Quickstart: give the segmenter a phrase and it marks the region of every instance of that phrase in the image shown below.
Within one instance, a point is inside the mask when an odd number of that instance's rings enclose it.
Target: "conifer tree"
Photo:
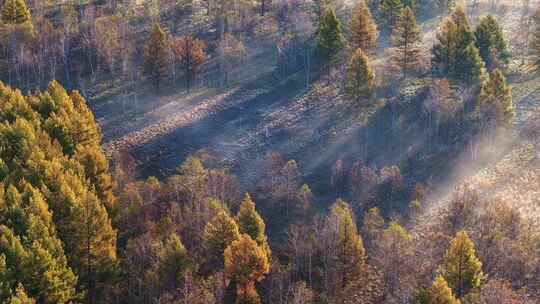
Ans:
[[[31,17],[30,10],[28,9],[24,0],[6,0],[2,8],[1,13],[1,17],[2,23],[12,25],[20,25],[26,23],[31,23]]]
[[[472,290],[480,287],[484,277],[482,270],[482,264],[477,258],[473,242],[469,239],[468,234],[464,231],[460,231],[450,243],[450,245],[445,254],[443,262],[440,269],[441,274],[458,298],[460,298],[464,296]]]
[[[19,284],[16,289],[14,294],[13,295],[9,300],[7,303],[10,304],[35,304],[36,302],[34,299],[29,297],[26,293],[23,285]]]
[[[358,232],[356,225],[354,221],[352,212],[348,204],[342,200],[338,200],[331,206],[330,220],[330,224],[335,230],[337,243],[336,246],[336,257],[337,283],[342,289],[350,282],[356,279],[361,275],[366,259],[366,255],[362,240]]]
[[[446,281],[441,275],[437,276],[428,292],[428,297],[427,295],[428,300],[425,304],[460,304],[460,302],[453,294]]]
[[[381,15],[381,19],[385,26],[385,29],[389,34],[395,25],[400,15],[403,8],[404,8],[404,4],[402,0],[380,0],[379,11]]]
[[[248,193],[246,193],[244,198],[240,205],[240,207],[236,218],[239,227],[240,233],[249,235],[252,239],[256,241],[258,245],[262,246],[266,249],[269,248],[267,242],[267,238],[265,234],[265,224],[262,218],[258,213],[255,208],[255,204]]]
[[[484,61],[487,69],[491,71],[496,68],[502,68],[508,64],[510,55],[507,43],[501,26],[495,18],[491,15],[487,15],[481,19],[475,30],[476,45],[479,51],[480,55]]]
[[[341,27],[341,24],[335,13],[334,9],[331,7],[327,7],[317,31],[317,52],[325,61],[328,66],[336,63],[339,57],[339,52],[344,48],[344,40]]]
[[[512,98],[512,92],[510,87],[507,83],[506,78],[500,70],[496,69],[491,74],[488,80],[483,83],[480,95],[480,103],[482,110],[488,121],[494,122],[496,126],[509,128],[515,116],[515,107]]]
[[[209,266],[214,271],[224,268],[223,259],[223,254],[225,249],[234,241],[240,237],[239,229],[235,221],[228,213],[223,210],[221,210],[211,221],[206,224],[203,235],[203,245]]]
[[[480,84],[484,76],[484,64],[474,43],[474,36],[472,32],[466,15],[462,7],[457,7],[450,17],[446,19],[440,31],[437,35],[438,43],[435,44],[432,51],[433,56],[432,61],[433,69],[441,75],[470,86],[476,85]]]
[[[349,29],[351,33],[351,40],[350,42],[354,49],[360,48],[366,52],[375,47],[379,35],[376,23],[373,19],[372,15],[364,0],[361,0],[355,7],[349,25]]]
[[[179,289],[184,271],[190,267],[190,263],[187,251],[177,234],[172,233],[165,241],[158,255],[157,272],[161,287],[168,288],[173,291]]]
[[[236,283],[237,288],[236,297],[237,295],[236,303],[261,303],[259,296],[255,288],[255,283],[263,279],[265,275],[269,272],[269,259],[266,250],[261,247],[248,234],[242,234],[238,240],[233,241],[231,245],[227,247],[224,253],[224,258],[225,276],[229,279]]]
[[[368,98],[372,96],[375,84],[375,75],[369,64],[369,60],[367,56],[361,48],[358,48],[349,61],[346,73],[346,91],[350,98],[358,102],[363,98]]]
[[[406,79],[409,71],[413,70],[418,64],[420,51],[421,51],[421,43],[422,43],[420,30],[417,25],[413,10],[407,6],[400,15],[394,28],[392,36],[392,42],[395,49],[394,60],[395,64],[399,67],[403,74],[403,78]]]
[[[154,80],[156,88],[159,89],[160,81],[166,76],[168,72],[169,47],[168,36],[157,22],[153,27],[153,28],[148,38],[145,43],[144,52],[144,72]]]

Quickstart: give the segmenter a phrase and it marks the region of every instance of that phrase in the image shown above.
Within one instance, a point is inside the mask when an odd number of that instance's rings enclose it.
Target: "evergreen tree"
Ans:
[[[229,279],[236,283],[237,290],[236,294],[237,298],[236,303],[261,303],[259,296],[255,288],[255,283],[263,279],[265,275],[269,272],[269,259],[266,250],[261,247],[248,234],[242,234],[238,240],[233,241],[231,245],[227,247],[224,253],[224,258],[225,276]]]
[[[428,297],[427,295],[428,301],[424,304],[460,304],[460,301],[453,295],[452,291],[449,287],[448,284],[441,275],[437,276],[428,292]]]
[[[349,283],[359,278],[362,273],[366,258],[366,253],[360,236],[353,218],[353,215],[348,204],[342,200],[338,200],[331,206],[330,223],[335,230],[337,243],[335,247],[337,251],[336,256],[337,283],[342,289]]]
[[[515,107],[512,98],[512,91],[510,87],[507,83],[506,78],[500,70],[496,69],[491,74],[488,80],[483,83],[480,95],[480,103],[482,111],[487,120],[493,122],[497,126],[509,128],[515,116]]]
[[[341,23],[337,17],[333,8],[329,7],[326,10],[317,30],[317,52],[325,61],[329,65],[336,63],[339,57],[340,52],[344,46],[344,40],[341,27]]]
[[[262,246],[266,249],[269,249],[267,242],[267,238],[265,234],[265,224],[261,216],[257,212],[255,208],[255,204],[247,192],[241,204],[236,218],[239,227],[240,233],[249,235],[252,239],[256,241],[258,245]]]
[[[4,24],[15,25],[19,25],[27,23],[31,23],[31,14],[29,9],[28,9],[24,0],[6,0],[2,8],[1,13],[1,20]]]
[[[162,29],[160,25],[156,22],[148,38],[145,43],[144,54],[144,72],[148,75],[155,81],[156,88],[158,89],[162,78],[166,76],[168,72],[169,47],[168,36]]]
[[[469,86],[480,84],[484,75],[484,64],[474,43],[474,36],[472,32],[466,15],[462,7],[457,7],[450,17],[446,19],[440,31],[437,35],[438,43],[435,44],[432,51],[433,56],[432,61],[433,68],[437,73],[441,75],[463,83]]]
[[[456,236],[451,242],[449,247],[446,252],[443,262],[440,269],[441,274],[458,298],[465,296],[466,294],[480,286],[484,277],[482,270],[482,264],[476,256],[474,245],[465,231],[457,232]]]
[[[439,75],[444,76],[454,75],[455,73],[457,57],[457,39],[458,29],[456,23],[451,18],[447,18],[442,25],[440,31],[436,34],[438,42],[433,46],[432,53],[432,63],[434,71],[438,73]]]
[[[407,78],[408,71],[413,70],[418,64],[422,40],[420,30],[417,25],[413,10],[407,6],[402,12],[396,23],[392,36],[392,40],[395,51],[393,60],[403,73],[404,80]]]
[[[350,98],[358,102],[363,98],[368,98],[372,96],[375,84],[375,76],[373,71],[369,64],[369,60],[367,56],[361,48],[358,48],[349,61],[346,73],[346,91]]]
[[[35,300],[29,297],[26,293],[22,284],[19,284],[16,289],[14,295],[9,299],[8,304],[35,304],[36,302]]]
[[[496,68],[500,68],[505,66],[508,64],[510,55],[507,43],[501,26],[493,16],[487,15],[481,19],[475,30],[476,45],[479,51],[480,55],[484,61],[488,70],[491,71]]]
[[[190,267],[190,263],[187,251],[177,234],[172,233],[165,241],[158,255],[157,270],[158,278],[162,287],[173,291],[177,291],[183,278],[184,271]]]
[[[378,35],[378,31],[377,26],[373,18],[371,13],[364,0],[361,0],[355,7],[349,25],[349,29],[351,33],[351,44],[355,50],[359,48],[366,52],[376,46]]]
[[[217,271],[224,267],[223,260],[223,254],[225,249],[234,241],[240,237],[239,229],[235,221],[228,213],[223,210],[221,210],[211,221],[206,224],[203,235],[203,246],[208,263],[212,271]]]
[[[385,30],[389,33],[391,32],[400,16],[401,12],[404,7],[404,4],[402,0],[380,0],[379,11],[381,15],[381,19],[385,26]]]

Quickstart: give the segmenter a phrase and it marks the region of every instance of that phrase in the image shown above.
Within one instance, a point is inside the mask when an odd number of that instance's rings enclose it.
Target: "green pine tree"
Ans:
[[[446,252],[443,262],[440,269],[441,274],[458,298],[463,297],[471,291],[480,287],[484,277],[482,270],[482,264],[476,256],[475,248],[473,243],[469,238],[465,230],[457,233],[456,237],[451,242],[449,247]]]
[[[398,20],[402,10],[404,8],[404,4],[402,0],[380,0],[379,11],[381,15],[381,20],[387,33],[390,33]]]
[[[240,237],[239,229],[235,221],[228,213],[221,209],[213,219],[206,224],[203,235],[203,246],[208,264],[212,271],[219,271],[219,269],[223,269],[223,254],[225,249],[234,241]]]
[[[158,89],[162,79],[167,75],[169,66],[168,64],[169,56],[169,39],[167,34],[163,30],[157,22],[153,28],[148,38],[145,43],[144,52],[144,72],[154,80],[156,88]]]
[[[506,78],[500,70],[496,69],[491,74],[489,78],[482,86],[480,94],[480,103],[484,116],[486,116],[487,120],[494,122],[496,126],[507,128],[511,126],[514,118],[516,109],[513,103],[511,87],[507,83]]]
[[[335,64],[338,60],[340,51],[344,48],[344,40],[341,27],[341,23],[337,17],[333,8],[329,7],[326,10],[317,30],[317,52],[325,61],[329,65]]]
[[[394,27],[392,38],[392,43],[395,49],[393,60],[400,69],[402,71],[404,79],[406,79],[409,71],[412,71],[418,64],[422,41],[420,29],[419,29],[412,8],[406,7],[400,15]]]
[[[331,206],[330,219],[331,225],[336,227],[337,236],[336,237],[337,242],[336,247],[336,266],[339,280],[336,284],[340,284],[341,288],[345,288],[347,284],[357,279],[362,273],[366,258],[366,253],[351,210],[348,204],[342,200],[338,200]]]
[[[510,55],[508,48],[508,45],[504,36],[502,27],[492,15],[487,15],[481,19],[475,30],[476,45],[480,53],[480,55],[484,61],[488,70],[491,71],[496,68],[503,68],[508,64]]]
[[[245,234],[249,235],[252,239],[256,241],[258,245],[268,251],[267,253],[270,253],[266,235],[265,234],[265,224],[262,218],[258,213],[255,208],[255,204],[247,192],[244,198],[240,205],[240,208],[236,217],[239,228],[241,234]]]
[[[358,102],[362,99],[371,97],[373,93],[375,84],[375,75],[369,63],[369,59],[362,49],[358,48],[354,53],[348,63],[346,74],[346,92],[350,98]]]
[[[161,287],[170,288],[170,290],[176,290],[181,286],[180,283],[183,278],[183,273],[190,267],[191,263],[186,249],[182,243],[179,236],[173,233],[165,241],[158,255],[157,272]]]

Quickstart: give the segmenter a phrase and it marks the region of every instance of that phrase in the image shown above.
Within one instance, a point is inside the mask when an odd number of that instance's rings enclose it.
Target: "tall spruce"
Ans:
[[[212,271],[218,271],[224,267],[223,260],[223,254],[225,249],[234,241],[240,237],[239,229],[234,219],[225,210],[220,210],[211,221],[206,224],[203,235],[203,247],[205,251],[207,265]]]
[[[362,273],[366,260],[366,254],[361,237],[359,235],[352,211],[347,203],[342,200],[338,200],[332,205],[329,219],[332,229],[335,229],[337,243],[335,247],[336,251],[336,266],[337,274],[335,283],[340,285],[340,288],[345,288],[347,284],[359,278]]]
[[[350,98],[357,102],[362,102],[362,99],[366,99],[372,96],[373,94],[375,83],[375,75],[369,63],[369,58],[361,48],[358,48],[354,53],[349,61],[346,73],[346,92],[349,97]]]
[[[341,23],[337,17],[333,8],[331,7],[327,7],[317,31],[317,52],[325,61],[328,66],[334,64],[338,61],[340,52],[344,46],[344,40],[342,32]]]
[[[361,0],[355,7],[349,24],[349,28],[351,35],[350,43],[354,49],[360,48],[366,52],[375,47],[377,42],[378,36],[379,35],[376,23],[373,19],[372,15],[364,0]]]
[[[447,282],[458,298],[463,297],[471,291],[480,287],[484,278],[484,275],[482,271],[482,264],[476,256],[475,246],[465,231],[460,231],[450,243],[450,245],[445,254],[440,270],[441,275]]]
[[[513,103],[511,87],[507,83],[506,78],[501,70],[495,69],[490,75],[489,79],[483,83],[480,95],[480,105],[485,119],[493,124],[497,127],[509,128],[511,125],[515,116],[516,109]]]
[[[246,193],[244,198],[240,205],[240,207],[236,218],[240,232],[240,233],[249,235],[252,239],[256,241],[259,246],[261,246],[270,253],[265,232],[265,224],[262,218],[256,210],[255,204],[248,193]]]
[[[395,49],[393,59],[395,63],[403,73],[403,78],[407,80],[408,73],[413,70],[418,65],[422,42],[421,33],[416,21],[413,10],[409,7],[406,7],[402,12],[394,28],[392,36],[392,43]]]
[[[158,22],[153,27],[150,34],[145,43],[144,50],[144,71],[148,76],[152,78],[157,89],[159,89],[161,81],[168,73],[169,65],[169,41],[168,35],[164,32]]]
[[[446,19],[437,35],[438,42],[434,45],[432,52],[432,65],[434,72],[440,75],[469,86],[480,85],[483,79],[485,71],[484,63],[474,43],[474,36],[463,8],[459,7],[454,10],[451,16]]]
[[[401,12],[404,7],[404,4],[402,0],[380,0],[379,11],[382,19],[380,19],[384,26],[383,27],[387,34],[391,33],[391,32],[400,16]]]
[[[476,45],[479,51],[480,55],[484,61],[488,70],[491,71],[496,68],[503,68],[508,64],[510,55],[508,48],[508,45],[504,36],[503,29],[496,19],[496,18],[491,15],[487,15],[481,19],[475,30]]]

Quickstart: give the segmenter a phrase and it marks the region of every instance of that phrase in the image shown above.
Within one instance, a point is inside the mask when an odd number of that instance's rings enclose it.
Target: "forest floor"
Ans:
[[[357,131],[362,128],[355,105],[343,98],[339,84],[328,85],[326,79],[314,79],[310,86],[306,87],[304,71],[297,71],[284,77],[275,77],[275,50],[271,47],[249,48],[248,57],[239,65],[243,67],[232,72],[232,81],[225,87],[212,85],[203,77],[189,95],[182,89],[171,85],[161,88],[159,98],[151,86],[139,87],[134,94],[100,98],[92,107],[104,133],[105,149],[109,155],[122,149],[130,152],[138,162],[142,176],[156,175],[162,177],[170,175],[188,155],[204,150],[209,152],[235,173],[247,185],[261,173],[262,161],[267,151],[279,151],[286,159],[296,159],[302,172],[312,182],[319,182],[323,178],[328,179],[331,163],[345,155],[362,154],[364,147]],[[527,113],[540,105],[539,92],[540,76],[511,79],[518,112],[517,127],[523,123]],[[422,25],[426,45],[431,45],[435,36],[437,20],[430,20]],[[503,20],[510,40],[515,29],[517,12],[511,10]],[[380,157],[391,160],[391,151],[378,151]],[[465,176],[460,176],[448,185],[449,190]],[[477,174],[490,174],[489,164]],[[518,148],[528,144],[519,139],[514,144]],[[467,172],[467,176],[477,176],[475,172]],[[512,153],[513,149],[509,147],[505,152]]]

